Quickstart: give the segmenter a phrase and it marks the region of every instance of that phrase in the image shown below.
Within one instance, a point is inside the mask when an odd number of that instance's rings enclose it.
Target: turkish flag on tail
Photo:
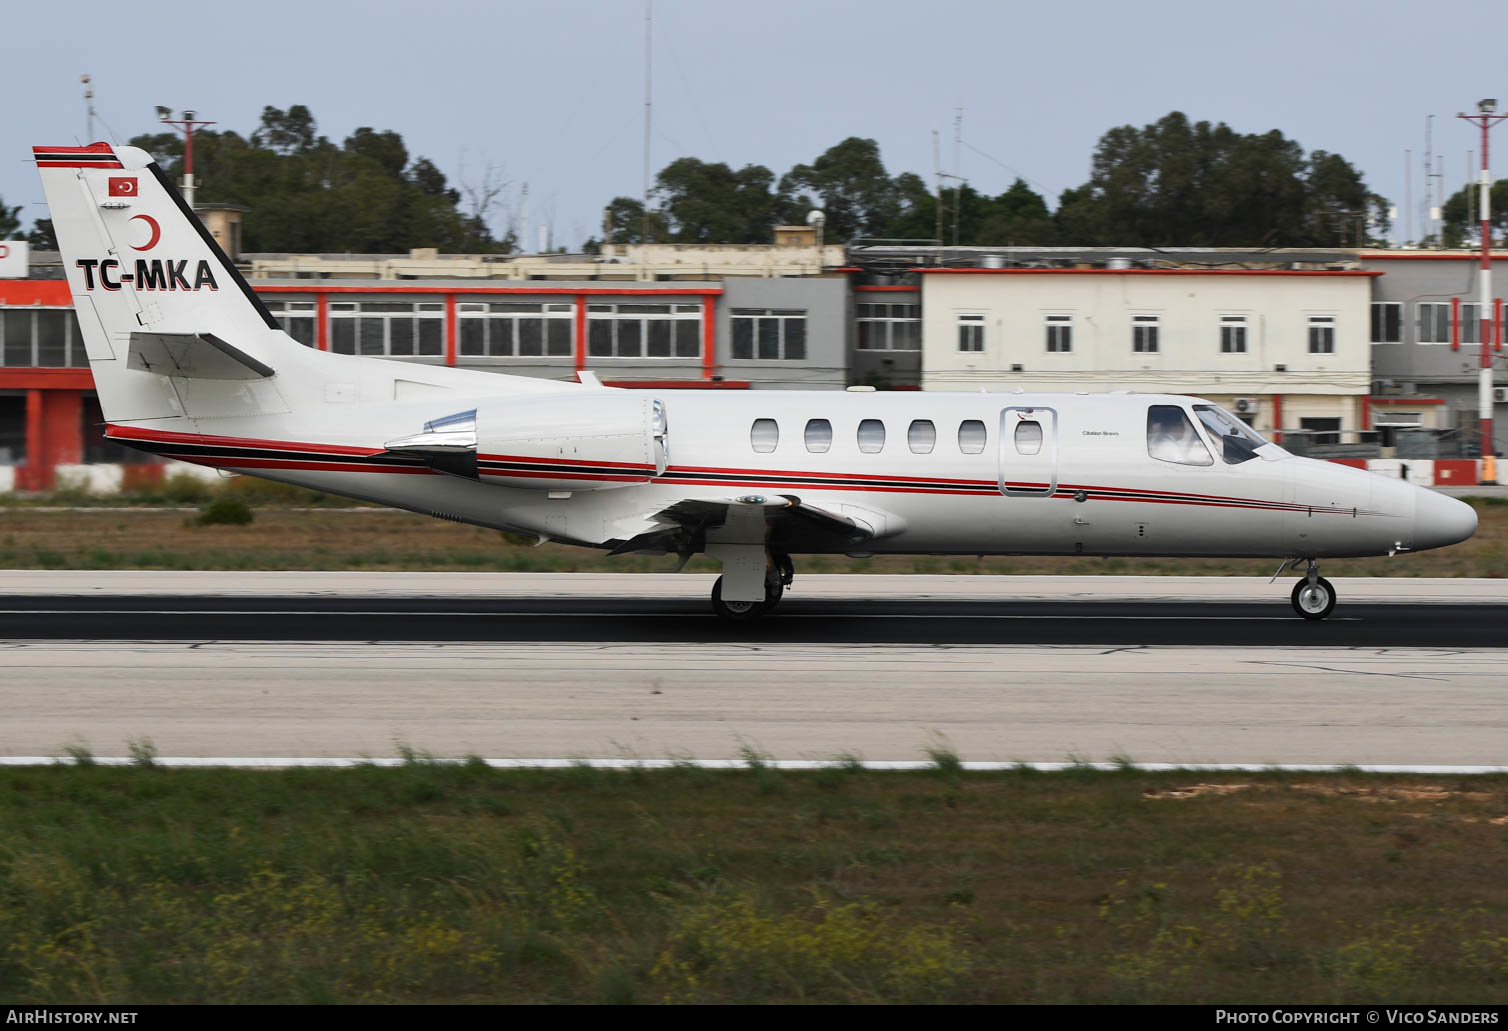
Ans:
[[[137,193],[137,181],[135,177],[119,177],[111,176],[108,181],[108,196],[117,196],[134,197]]]

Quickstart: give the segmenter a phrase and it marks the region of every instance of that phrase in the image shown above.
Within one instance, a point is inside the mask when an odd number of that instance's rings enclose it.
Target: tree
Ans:
[[[1090,179],[1081,189],[1064,192],[1056,217],[1060,236],[1074,243],[1137,246],[1360,246],[1384,203],[1367,189],[1359,173],[1340,156],[1317,150],[1306,157],[1301,146],[1275,130],[1262,134],[1239,134],[1224,124],[1191,123],[1183,113],[1176,111],[1141,129],[1130,126],[1115,127],[1102,136],[1093,156]]]
[[[665,213],[657,210],[651,211],[646,223],[643,203],[636,198],[614,197],[607,207],[605,214],[608,235],[607,242],[618,243],[637,243],[662,242],[669,239],[669,228]]]
[[[874,140],[849,137],[827,150],[810,165],[797,165],[779,180],[779,193],[786,203],[785,221],[795,224],[802,222],[813,206],[822,207],[826,218],[825,233],[828,239],[845,241],[860,237],[881,236],[900,212],[900,201],[896,182],[889,178],[880,157],[878,144]]]
[[[681,158],[662,169],[657,177],[655,192],[668,219],[671,238],[678,243],[767,243],[771,241],[778,214],[777,199],[771,189],[775,180],[774,174],[762,166],[749,165],[735,172],[724,163],[706,163],[694,158]]]
[[[12,239],[19,231],[22,224],[18,216],[21,210],[21,206],[7,207],[0,198],[0,240]]]
[[[246,138],[232,131],[207,131],[195,134],[195,174],[203,201],[247,205],[243,240],[247,251],[401,253],[420,246],[455,252],[506,252],[508,243],[494,239],[480,211],[464,215],[457,207],[461,197],[434,163],[423,157],[411,159],[400,134],[361,126],[338,146],[317,132],[317,124],[306,106],[294,105],[285,111],[266,106],[259,127]],[[131,143],[151,152],[171,177],[182,174],[183,140],[175,133],[161,133],[132,139]]]
[[[1471,183],[1454,193],[1442,207],[1442,234],[1444,246],[1453,247],[1461,246],[1480,232],[1480,184]],[[1508,179],[1500,179],[1493,183],[1489,197],[1489,209],[1490,227],[1501,233],[1508,229]]]
[[[40,250],[56,251],[60,249],[58,245],[52,219],[36,219],[32,232],[28,234],[27,239],[30,245]]]

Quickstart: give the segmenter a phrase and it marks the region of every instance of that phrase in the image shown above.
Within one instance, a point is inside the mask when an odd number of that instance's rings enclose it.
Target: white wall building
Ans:
[[[1358,271],[1019,268],[1003,269],[922,269],[923,321],[922,386],[928,390],[1138,391],[1197,394],[1234,406],[1238,398],[1256,429],[1301,428],[1322,432],[1360,430],[1370,383],[1370,273]]]

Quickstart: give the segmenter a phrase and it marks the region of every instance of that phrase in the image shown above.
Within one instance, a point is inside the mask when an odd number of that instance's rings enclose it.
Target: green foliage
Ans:
[[[8,207],[0,198],[0,240],[12,239],[18,234],[22,224],[18,216],[22,210],[20,206]]]
[[[766,915],[750,897],[713,901],[688,910],[671,932],[670,943],[652,970],[668,1002],[752,1002],[788,998],[809,1002],[872,1002],[884,999],[931,1003],[946,999],[958,980],[971,970],[971,957],[946,926],[921,924],[899,929],[883,918],[876,904],[817,905],[813,919],[799,914]]]
[[[403,253],[414,247],[434,247],[444,251],[474,253],[498,252],[503,249],[477,214],[465,215],[457,207],[461,194],[447,186],[444,175],[426,158],[411,160],[401,137],[394,131],[360,127],[338,146],[317,132],[316,121],[307,108],[297,104],[284,111],[266,106],[259,127],[247,137],[232,131],[206,131],[195,135],[195,172],[202,201],[245,205],[244,246],[247,251],[320,253],[324,252]],[[184,144],[175,132],[136,137],[130,143],[152,153],[172,177],[180,175]]]
[[[1471,183],[1454,193],[1442,207],[1442,240],[1424,242],[1438,242],[1448,247],[1462,246],[1467,238],[1478,235],[1481,220],[1479,184]],[[1491,186],[1489,196],[1489,221],[1491,228],[1501,234],[1508,231],[1508,179],[1497,179]]]
[[[772,191],[774,174],[762,166],[748,165],[736,172],[724,163],[708,163],[687,157],[676,160],[660,171],[656,179],[655,193],[666,216],[671,240],[680,243],[770,243],[780,211],[776,196]]]
[[[840,242],[857,238],[883,236],[899,213],[900,202],[897,185],[888,175],[881,160],[878,144],[874,140],[849,137],[826,151],[809,165],[799,164],[779,180],[781,197],[788,198],[785,222],[802,225],[809,210],[820,206],[826,217],[824,232],[826,240]]]
[[[209,502],[194,521],[198,526],[221,525],[248,525],[254,521],[254,512],[246,502],[237,497],[225,495],[220,495]]]
[[[1137,246],[1362,246],[1386,205],[1368,191],[1359,173],[1340,156],[1317,150],[1306,157],[1300,145],[1276,130],[1261,134],[1239,134],[1223,123],[1190,122],[1182,112],[1173,112],[1143,129],[1122,125],[1102,135],[1093,158],[1091,178],[1081,189],[1064,192],[1057,215],[1060,232],[1074,243]]]

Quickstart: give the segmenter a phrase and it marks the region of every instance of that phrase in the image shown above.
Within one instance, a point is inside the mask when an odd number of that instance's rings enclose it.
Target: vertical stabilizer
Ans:
[[[286,335],[149,155],[140,149],[97,143],[82,147],[33,147],[34,155],[45,190],[93,375],[107,422],[128,422],[184,416],[181,381],[161,370],[130,361],[133,334],[143,337],[210,337],[228,343],[250,359],[271,369],[300,346]]]

